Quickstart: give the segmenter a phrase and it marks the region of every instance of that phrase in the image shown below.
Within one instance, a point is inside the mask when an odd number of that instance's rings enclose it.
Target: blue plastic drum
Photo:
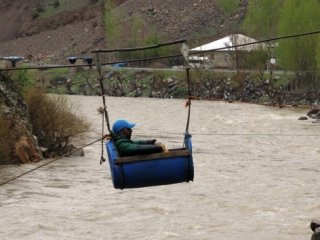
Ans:
[[[115,189],[133,188],[137,188],[170,184],[193,181],[194,174],[194,170],[192,154],[192,148],[191,135],[187,134],[185,138],[185,148],[177,149],[169,149],[168,152],[134,156],[128,157],[119,157],[113,141],[109,141],[106,143],[113,185]]]

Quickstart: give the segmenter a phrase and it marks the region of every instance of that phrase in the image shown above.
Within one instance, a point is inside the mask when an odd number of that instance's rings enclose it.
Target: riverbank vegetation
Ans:
[[[292,91],[290,83],[294,77],[294,73],[280,71],[272,73],[272,78],[269,71],[254,70],[222,71],[217,71],[198,69],[191,69],[190,73],[191,87],[191,94],[197,99],[209,99],[231,101],[243,101],[261,104],[278,105],[309,105],[316,99],[316,95],[307,96],[306,94]],[[186,72],[183,68],[179,70],[165,69],[139,69],[104,67],[103,72],[104,94],[111,96],[142,97],[171,98],[186,98],[188,93],[187,89]],[[33,71],[32,75],[37,79],[38,86],[44,86],[45,92],[60,94],[89,95],[101,95],[101,91],[97,71],[93,69],[77,68],[77,70],[73,69],[68,72],[59,70],[53,74],[53,70],[47,75],[42,71]]]
[[[272,0],[260,0],[258,5],[255,1],[249,1],[248,10],[243,23],[243,30],[249,35],[258,39],[268,39],[282,36],[293,35],[301,33],[316,31],[320,29],[320,21],[318,17],[320,6],[320,2],[316,0],[305,1],[297,0],[284,1]],[[290,84],[293,91],[304,93],[314,93],[319,94],[320,90],[320,60],[319,56],[320,48],[319,33],[316,34],[291,38],[268,42],[268,48],[269,59],[275,59],[277,67],[283,70],[294,72],[294,76]]]
[[[73,139],[88,130],[89,124],[79,113],[75,105],[68,102],[64,96],[60,95],[48,95],[42,90],[38,88],[32,80],[31,74],[22,71],[21,73],[10,74],[6,72],[1,72],[0,83],[0,164],[17,163],[21,163],[39,160],[39,156],[48,157],[58,156],[66,152]]]
[[[37,88],[32,88],[25,94],[25,99],[28,109],[29,116],[33,134],[37,137],[39,145],[47,148],[46,153],[48,155],[60,155],[66,153],[66,148],[71,142],[72,138],[81,134],[88,130],[90,124],[84,120],[86,119],[80,115],[75,105],[67,101],[65,97],[61,95],[48,95]]]

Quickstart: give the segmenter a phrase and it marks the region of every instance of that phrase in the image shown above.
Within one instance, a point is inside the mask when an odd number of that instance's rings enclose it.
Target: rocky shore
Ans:
[[[309,106],[319,98],[318,94],[314,92],[296,92],[291,90],[290,86],[286,86],[265,80],[258,79],[254,74],[236,73],[232,75],[191,71],[191,94],[194,99],[220,100],[230,102],[234,101],[268,105],[281,107],[288,106],[296,107],[301,106]],[[176,72],[171,74],[155,72],[146,70],[138,70],[133,73],[129,73],[123,70],[107,70],[104,74],[104,94],[111,96],[165,98],[187,98],[188,93],[187,88],[186,75],[185,71]],[[97,79],[86,80],[79,84],[71,75],[62,79],[58,86],[57,84],[46,86],[50,92],[55,92],[78,95],[100,95],[101,91],[99,83]]]

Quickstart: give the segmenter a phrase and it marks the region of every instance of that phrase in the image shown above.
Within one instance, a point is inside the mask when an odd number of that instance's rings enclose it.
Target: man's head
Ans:
[[[112,129],[113,132],[118,135],[121,134],[122,134],[126,137],[130,139],[131,137],[132,128],[135,127],[136,124],[128,122],[127,120],[122,120],[122,119],[114,122]]]

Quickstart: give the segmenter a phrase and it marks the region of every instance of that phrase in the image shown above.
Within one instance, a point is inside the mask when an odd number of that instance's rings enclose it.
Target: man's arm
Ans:
[[[139,144],[136,142],[131,143],[123,142],[117,146],[117,150],[118,150],[120,156],[130,156],[142,154],[148,154],[162,152],[163,150],[164,149],[160,146],[152,144],[142,143],[144,144]]]

